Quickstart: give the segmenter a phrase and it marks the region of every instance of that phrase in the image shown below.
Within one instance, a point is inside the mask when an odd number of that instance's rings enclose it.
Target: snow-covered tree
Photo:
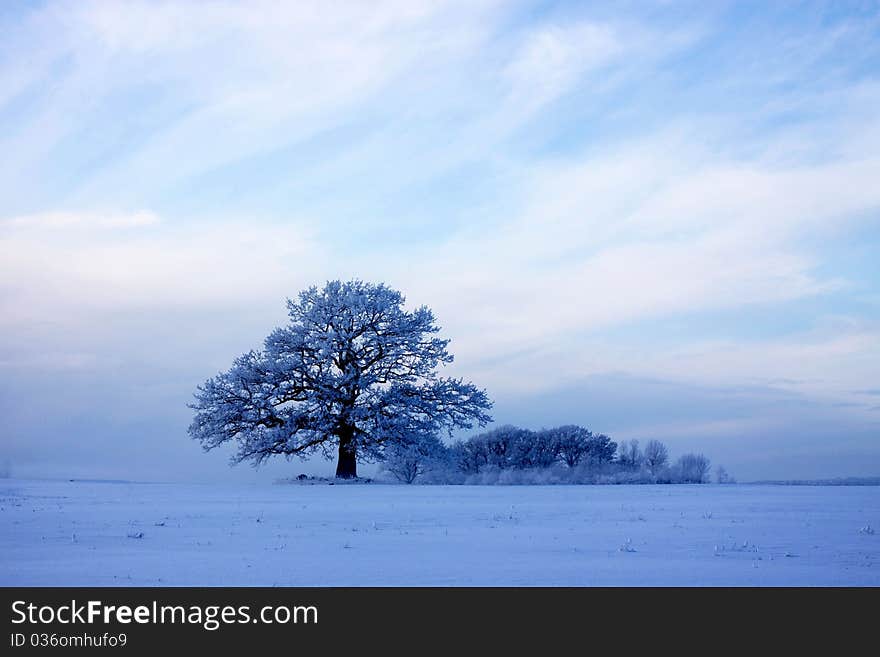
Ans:
[[[504,425],[492,430],[471,438],[475,443],[482,444],[485,451],[487,464],[502,469],[516,467],[521,456],[528,448],[528,444],[535,435],[529,430],[510,425]]]
[[[642,454],[639,447],[639,441],[635,439],[621,443],[618,449],[618,461],[623,468],[629,470],[638,470],[642,463]]]
[[[590,465],[595,466],[610,463],[614,458],[617,448],[617,443],[613,442],[607,435],[603,434],[591,435],[587,440],[588,444],[587,460]]]
[[[710,470],[710,460],[702,454],[696,454],[691,453],[683,455],[679,458],[674,468],[677,480],[683,483],[704,483],[708,481],[708,477]]]
[[[447,457],[448,448],[435,436],[425,436],[406,441],[396,442],[386,446],[383,457],[382,467],[399,481],[410,485],[420,476],[433,466],[443,464]]]
[[[719,465],[716,469],[716,482],[720,484],[731,484],[736,483],[734,478],[730,475],[723,466]]]
[[[587,455],[590,449],[590,439],[593,437],[590,431],[582,427],[575,425],[566,425],[549,430],[554,433],[559,458],[570,468],[576,467]]]
[[[491,403],[484,391],[460,379],[439,377],[436,368],[454,360],[447,350],[448,340],[435,337],[439,330],[432,312],[425,305],[410,312],[403,309],[404,296],[383,284],[330,281],[321,290],[314,286],[300,293],[297,301],[288,300],[289,324],[270,333],[261,351],[250,351],[235,360],[231,369],[206,381],[197,391],[191,408],[197,411],[188,432],[208,451],[232,440],[238,446],[232,462],[251,461],[257,464],[274,455],[305,457],[316,452],[332,459],[334,448],[338,455],[336,477],[357,477],[357,462],[380,459],[386,446],[410,441],[412,436],[435,436],[440,431],[489,423]]]
[[[522,435],[520,440],[516,443],[511,460],[512,466],[519,469],[542,468],[549,468],[557,462],[559,454],[556,432],[551,429],[546,429],[536,432],[529,432]]]
[[[478,474],[484,466],[488,464],[486,448],[485,443],[471,439],[463,441],[457,441],[450,449],[450,460],[457,470],[466,474]]]
[[[668,461],[668,449],[663,443],[657,440],[650,440],[646,445],[643,454],[643,461],[649,472],[654,476],[665,467]]]

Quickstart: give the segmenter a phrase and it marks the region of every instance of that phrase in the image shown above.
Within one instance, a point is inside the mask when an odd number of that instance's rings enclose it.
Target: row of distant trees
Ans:
[[[383,469],[401,482],[413,483],[420,477],[433,483],[707,483],[710,479],[710,460],[702,454],[686,453],[671,463],[668,448],[661,441],[651,440],[642,447],[637,439],[616,443],[608,436],[577,425],[568,425],[535,431],[510,425],[505,425],[448,446],[433,437],[392,445],[385,449]],[[715,474],[719,483],[732,483],[731,479],[720,466]]]

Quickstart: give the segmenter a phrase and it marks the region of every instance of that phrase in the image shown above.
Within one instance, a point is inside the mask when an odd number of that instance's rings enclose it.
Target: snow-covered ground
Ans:
[[[571,486],[519,487],[352,485],[300,485],[230,486],[0,480],[0,585],[290,585],[295,586],[430,585],[880,585],[880,517],[880,487],[699,486]]]

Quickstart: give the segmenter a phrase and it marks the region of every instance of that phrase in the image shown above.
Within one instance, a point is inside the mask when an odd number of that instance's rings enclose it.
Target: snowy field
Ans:
[[[573,585],[880,585],[880,522],[880,487],[690,486],[585,486],[517,487],[353,485],[288,485],[236,486],[1,480],[0,485],[0,585],[234,585],[337,586],[356,585]]]

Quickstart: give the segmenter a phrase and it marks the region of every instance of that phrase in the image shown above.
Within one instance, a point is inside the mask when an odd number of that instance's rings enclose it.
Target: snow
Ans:
[[[534,585],[774,585],[880,585],[880,537],[864,528],[880,526],[880,487],[773,486],[769,485],[503,486],[293,485],[234,486],[10,480],[0,480],[0,585],[128,586],[183,585],[201,586]]]

